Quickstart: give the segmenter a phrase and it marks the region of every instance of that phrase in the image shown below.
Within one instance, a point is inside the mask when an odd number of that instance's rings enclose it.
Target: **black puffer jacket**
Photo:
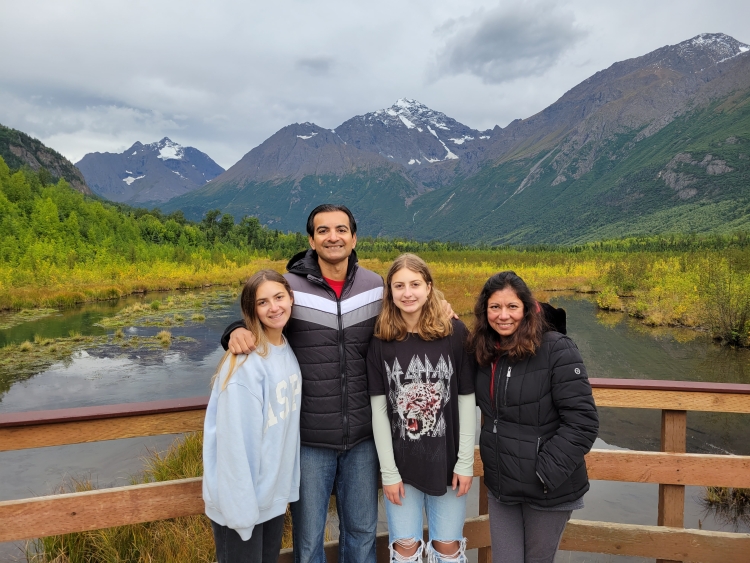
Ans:
[[[303,445],[346,450],[360,442],[372,437],[371,410],[367,387],[366,364],[367,351],[377,317],[382,307],[383,281],[379,275],[358,266],[355,252],[350,256],[345,282],[340,299],[322,277],[316,252],[309,250],[298,254],[289,261],[285,276],[295,294],[292,316],[285,330],[285,334],[299,362],[302,376],[302,390],[300,420],[301,441]],[[241,320],[227,327],[222,339],[222,345],[227,349],[230,333],[236,328],[245,325]]]
[[[586,371],[579,352],[572,340],[557,332],[547,332],[536,355],[514,364],[507,361],[507,357],[501,357],[497,363],[491,396],[491,366],[479,368],[476,389],[477,402],[485,416],[480,438],[480,450],[488,489],[502,502],[513,503],[522,502],[549,507],[579,499],[590,488],[583,456],[591,449],[598,432],[598,417]]]

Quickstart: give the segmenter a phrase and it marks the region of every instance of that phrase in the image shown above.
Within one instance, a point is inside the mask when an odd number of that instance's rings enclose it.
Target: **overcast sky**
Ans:
[[[445,0],[332,0],[263,2],[144,0],[123,2],[56,0],[0,2],[0,123],[35,136],[76,163],[87,152],[121,152],[137,141],[150,143],[167,136],[178,143],[199,148],[225,168],[288,123],[310,121],[331,129],[352,116],[391,106],[400,97],[411,97],[470,126],[482,130],[535,114],[585,78],[619,60],[639,56],[660,47],[681,42],[703,32],[722,32],[750,44],[750,3],[746,0],[630,0],[624,3],[595,0],[517,1]]]

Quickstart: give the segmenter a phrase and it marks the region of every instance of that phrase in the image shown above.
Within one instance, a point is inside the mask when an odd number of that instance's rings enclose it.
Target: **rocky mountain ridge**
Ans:
[[[35,171],[46,169],[54,179],[63,178],[76,190],[87,195],[93,195],[80,171],[66,158],[52,149],[46,146],[38,140],[20,131],[0,125],[0,155],[11,169],[16,169],[26,166]]]
[[[723,34],[702,34],[676,45],[666,46],[645,55],[614,64],[580,83],[538,114],[480,133],[412,99],[402,98],[391,107],[351,118],[332,131],[307,123],[288,126],[251,151],[240,162],[198,191],[167,203],[165,209],[182,208],[198,215],[210,203],[236,215],[249,212],[277,228],[298,229],[297,219],[321,198],[345,200],[361,214],[369,215],[376,234],[491,242],[557,239],[551,231],[522,224],[515,220],[543,221],[543,209],[592,198],[601,204],[633,210],[614,201],[646,201],[643,189],[622,178],[636,173],[629,162],[642,146],[658,144],[666,151],[647,180],[663,191],[652,207],[676,207],[706,197],[720,200],[722,190],[701,191],[694,184],[676,190],[665,182],[685,166],[695,168],[712,181],[733,182],[743,165],[724,165],[733,171],[712,175],[692,161],[702,162],[710,151],[668,165],[678,153],[694,153],[696,139],[678,139],[696,115],[702,116],[700,136],[717,135],[720,141],[735,136],[739,145],[745,142],[742,130],[734,130],[730,119],[713,129],[705,111],[745,111],[735,101],[750,92],[750,46]],[[538,201],[536,214],[514,211],[523,202]],[[500,208],[514,219],[498,221],[491,214]],[[592,225],[607,216],[606,209],[591,218]],[[617,186],[627,186],[630,196],[619,194]],[[714,154],[711,158],[725,161],[732,158]],[[654,180],[659,170],[666,170],[662,179]],[[487,200],[477,208],[479,194]],[[258,195],[273,192],[268,201]],[[365,200],[374,204],[358,209]],[[388,202],[376,196],[388,193]]]
[[[95,193],[109,200],[136,205],[160,203],[202,187],[225,170],[204,153],[192,147],[184,147],[165,137],[158,142],[147,144],[137,142],[121,153],[88,153],[76,164]]]

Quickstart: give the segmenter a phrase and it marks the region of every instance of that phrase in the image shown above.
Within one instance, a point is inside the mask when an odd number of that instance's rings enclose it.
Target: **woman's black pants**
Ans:
[[[240,536],[235,530],[211,521],[212,528],[216,546],[217,563],[277,563],[280,551],[284,522],[284,514],[256,525],[249,540],[243,541]]]

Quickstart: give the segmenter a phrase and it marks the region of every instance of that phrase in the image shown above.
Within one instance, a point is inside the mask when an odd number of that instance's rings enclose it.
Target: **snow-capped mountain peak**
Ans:
[[[449,131],[453,120],[449,118],[444,114],[431,109],[424,104],[416,100],[407,98],[401,98],[389,108],[378,110],[360,117],[366,120],[376,119],[387,125],[401,125],[409,129],[417,129],[421,134],[427,126],[437,129]],[[455,125],[462,126],[457,121]]]
[[[672,47],[668,47],[663,50],[676,54],[684,63],[692,65],[692,72],[698,72],[715,64],[721,63],[750,51],[750,45],[745,44],[723,33],[703,33]]]
[[[354,117],[344,123],[335,130],[343,141],[352,144],[357,148],[376,153],[402,165],[409,169],[439,162],[460,160],[465,153],[479,150],[490,137],[488,132],[482,132],[472,129],[439,111],[435,111],[419,101],[409,98],[400,98],[390,107]]]
[[[168,138],[169,137],[164,137],[163,139],[147,146],[158,151],[159,153],[158,158],[162,160],[182,160],[184,157],[184,147]]]
[[[217,164],[207,155],[192,147],[185,147],[164,136],[160,141],[147,144],[136,142],[128,149],[121,153],[88,153],[76,165],[80,169],[95,193],[111,200],[135,204],[146,202],[164,201],[201,187],[225,170]]]
[[[703,33],[678,45],[684,48],[691,47],[704,49],[714,51],[722,55],[734,56],[750,50],[750,45],[744,44],[725,34],[721,33]]]

